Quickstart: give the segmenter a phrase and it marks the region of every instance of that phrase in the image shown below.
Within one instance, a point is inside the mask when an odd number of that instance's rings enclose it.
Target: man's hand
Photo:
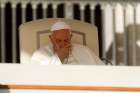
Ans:
[[[57,54],[61,61],[62,61],[67,57],[68,57],[71,50],[71,43],[68,44],[64,46],[63,47],[56,42],[55,39],[50,36],[51,41],[52,41],[54,52],[57,53]]]
[[[62,48],[57,47],[59,48],[55,48],[55,51],[61,60],[62,61],[69,56],[69,54],[71,50],[71,45],[68,45]]]

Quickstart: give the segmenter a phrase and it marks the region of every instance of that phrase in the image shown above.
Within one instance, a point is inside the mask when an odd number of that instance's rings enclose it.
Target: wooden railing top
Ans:
[[[116,86],[118,87],[112,86],[65,86],[51,85],[16,85],[12,84],[14,85],[0,85],[0,89],[16,89],[21,90],[19,89],[30,90],[75,90],[90,91],[115,91],[113,92],[118,91],[134,92],[140,92],[140,87],[124,87],[118,86],[120,87]]]

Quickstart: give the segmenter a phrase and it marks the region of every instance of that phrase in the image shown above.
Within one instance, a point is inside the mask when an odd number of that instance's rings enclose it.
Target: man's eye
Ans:
[[[57,42],[61,42],[61,40],[57,40]]]
[[[63,40],[66,42],[68,42],[68,40]]]
[[[68,40],[64,40],[64,42],[68,42]]]

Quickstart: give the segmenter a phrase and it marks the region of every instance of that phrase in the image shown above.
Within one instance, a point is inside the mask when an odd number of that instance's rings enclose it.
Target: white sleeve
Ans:
[[[39,51],[36,51],[33,55],[31,59],[31,64],[36,64],[49,65],[61,65],[62,64],[60,60],[56,54],[52,55],[50,55],[50,54],[45,52],[41,50],[37,50]]]
[[[32,57],[31,58],[31,64],[50,64],[51,58],[52,57],[49,57],[46,53],[45,55],[42,51],[36,50],[38,51],[34,52]]]
[[[97,66],[98,65],[105,65],[103,61],[101,61],[99,57],[90,49],[87,47],[86,47],[88,52],[90,55],[92,60],[95,60]]]
[[[54,54],[53,58],[52,56],[51,64],[59,65],[63,64],[62,63],[57,55],[58,54]]]

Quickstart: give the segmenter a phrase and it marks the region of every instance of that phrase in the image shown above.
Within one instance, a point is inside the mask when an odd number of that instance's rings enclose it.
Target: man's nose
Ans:
[[[70,47],[70,43],[66,42],[64,42],[60,45],[62,45],[62,47]]]

